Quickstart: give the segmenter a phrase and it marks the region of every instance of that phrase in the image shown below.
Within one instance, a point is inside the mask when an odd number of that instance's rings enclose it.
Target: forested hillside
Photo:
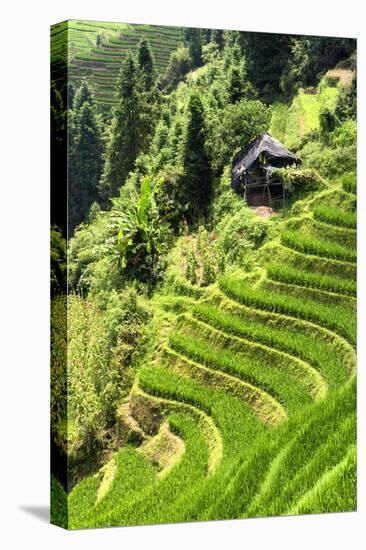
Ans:
[[[356,321],[356,43],[349,39],[77,22],[69,22],[70,46],[67,56],[58,42],[67,23],[52,28],[55,69],[51,101],[54,143],[68,151],[68,224],[51,226],[52,319],[51,418],[53,457],[68,457],[68,478],[54,468],[52,480],[52,521],[73,528],[356,510],[355,367]],[[278,169],[287,200],[273,203],[265,218],[231,188],[231,170],[234,157],[265,131],[277,138],[301,159],[301,165]],[[69,64],[71,80],[63,87],[59,72],[61,59]]]

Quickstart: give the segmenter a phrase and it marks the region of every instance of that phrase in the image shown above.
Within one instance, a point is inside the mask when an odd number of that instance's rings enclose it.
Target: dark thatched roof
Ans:
[[[243,151],[238,154],[233,161],[232,176],[232,183],[234,188],[238,186],[240,177],[243,174],[252,167],[261,154],[265,157],[270,165],[282,167],[293,163],[297,163],[301,162],[298,157],[283,146],[279,141],[266,133],[257,138]]]

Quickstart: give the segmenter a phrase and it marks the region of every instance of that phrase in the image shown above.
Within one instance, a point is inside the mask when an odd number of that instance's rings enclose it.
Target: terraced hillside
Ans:
[[[169,295],[160,299],[164,310],[162,337],[151,361],[140,369],[129,397],[119,409],[119,429],[126,442],[97,475],[84,478],[70,493],[69,523],[71,528],[113,525],[123,525],[354,510],[356,506],[356,427],[355,420],[356,268],[355,195],[336,185],[318,193],[297,206],[298,215],[282,222],[276,237],[259,249],[257,267],[250,273],[238,270],[227,274],[200,295],[193,289],[183,295]]]
[[[70,80],[78,84],[82,77],[88,77],[88,82],[92,85],[97,101],[106,104],[114,104],[114,87],[121,63],[129,50],[135,50],[141,38],[145,37],[150,41],[158,72],[163,73],[167,66],[170,55],[178,46],[181,36],[181,29],[176,27],[85,21],[66,21],[51,27],[51,60],[56,65],[68,61],[68,72]]]

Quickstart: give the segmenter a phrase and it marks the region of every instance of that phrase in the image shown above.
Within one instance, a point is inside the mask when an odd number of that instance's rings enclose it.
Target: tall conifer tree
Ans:
[[[83,79],[79,87],[74,96],[73,101],[73,110],[77,113],[81,108],[86,101],[93,107],[95,103],[92,91],[86,79]]]
[[[183,157],[184,177],[184,190],[185,198],[189,206],[189,216],[193,222],[200,215],[206,215],[211,193],[211,178],[209,161],[205,149],[205,138],[204,109],[200,97],[193,91],[188,104],[187,114],[188,118],[184,141]]]
[[[74,110],[69,111],[68,124],[68,190],[69,212],[68,226],[70,234],[79,223],[86,220],[89,209],[92,203],[99,200],[98,185],[102,169],[103,144],[101,130],[92,94],[88,85],[82,84],[75,95]]]
[[[151,91],[154,86],[156,82],[156,77],[155,64],[153,55],[151,47],[149,41],[144,37],[139,44],[137,57],[138,63],[138,67],[140,71],[141,75],[143,90],[146,91]]]
[[[100,182],[100,192],[105,201],[112,197],[117,195],[119,187],[123,184],[129,172],[133,169],[136,158],[142,144],[141,125],[141,115],[142,107],[140,85],[136,63],[130,52],[122,65],[117,86],[117,95],[118,103],[112,124],[111,136],[107,151],[106,159],[103,173]]]

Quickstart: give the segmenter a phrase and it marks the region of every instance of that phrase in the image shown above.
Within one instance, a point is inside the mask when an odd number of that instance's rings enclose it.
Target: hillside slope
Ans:
[[[125,433],[127,443],[97,475],[85,478],[69,494],[71,528],[98,526],[143,524],[320,512],[352,511],[356,508],[355,391],[356,342],[355,291],[356,257],[355,196],[337,184],[298,204],[297,217],[282,221],[277,235],[258,250],[256,269],[249,273],[239,270],[227,274],[204,291],[199,299],[188,290],[160,297],[162,328],[154,357],[138,371],[132,391],[119,412],[119,429]]]

